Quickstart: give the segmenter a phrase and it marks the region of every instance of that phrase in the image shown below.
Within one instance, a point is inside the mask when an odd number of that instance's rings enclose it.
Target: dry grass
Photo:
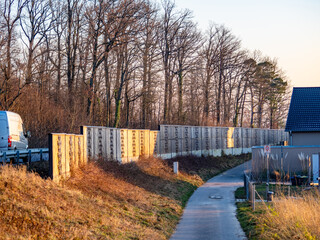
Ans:
[[[256,204],[256,211],[252,213],[252,207],[247,203],[238,203],[237,216],[241,224],[247,235],[248,239],[260,239],[264,240],[275,239],[304,239],[313,240],[320,239],[320,229],[319,225],[320,219],[320,196],[318,190],[313,190],[315,191],[304,192],[296,197],[289,198],[284,196],[278,197],[272,202],[265,204]]]
[[[74,173],[72,178],[59,186],[50,180],[44,180],[36,174],[27,172],[25,168],[15,168],[6,165],[0,169],[0,239],[167,239],[172,233],[182,213],[182,195],[191,192],[198,186],[203,183],[200,178],[183,174],[177,176],[173,174],[172,169],[159,159],[143,159],[135,164],[122,165],[112,162],[89,163],[85,168]]]
[[[97,204],[94,199],[89,199],[79,192],[60,187],[49,180],[44,180],[35,174],[27,173],[24,168],[17,169],[9,166],[1,167],[0,182],[0,239],[55,239],[64,236],[71,239],[75,236],[85,238],[90,235],[88,228],[88,224],[83,224],[90,222],[87,217]]]
[[[42,179],[38,174],[27,172],[25,167],[17,168],[6,166],[0,167],[0,239],[158,239],[169,239],[182,213],[184,204],[195,189],[204,182],[196,173],[202,169],[210,167],[204,165],[192,174],[183,172],[177,176],[173,173],[171,165],[166,161],[154,158],[148,159],[142,159],[135,163],[120,165],[114,162],[105,161],[91,162],[84,168],[74,172],[69,180],[58,185],[49,180]],[[239,162],[234,161],[234,166]],[[40,173],[44,172],[42,167]]]
[[[282,197],[276,200],[273,204],[268,206],[266,211],[264,211],[263,215],[258,218],[258,224],[261,229],[261,238],[264,239],[320,239],[320,228],[319,224],[320,220],[320,198],[319,194],[307,193],[298,198],[288,198]]]

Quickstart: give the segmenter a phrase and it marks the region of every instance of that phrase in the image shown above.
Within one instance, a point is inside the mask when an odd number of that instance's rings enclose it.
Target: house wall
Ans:
[[[320,145],[316,146],[316,145],[309,146],[303,145],[305,146],[271,146],[271,152],[269,156],[269,164],[270,174],[274,171],[289,173],[295,173],[299,174],[301,173],[305,174],[309,171],[309,165],[311,170],[312,164],[311,159],[313,154],[320,154]],[[256,146],[252,148],[252,174],[254,179],[258,179],[262,174],[266,172],[267,166],[267,157],[265,153],[264,155],[264,150],[263,146]]]
[[[300,133],[301,132],[297,133],[292,133],[292,142],[290,145],[298,146],[299,145],[320,145],[320,132],[304,132]]]

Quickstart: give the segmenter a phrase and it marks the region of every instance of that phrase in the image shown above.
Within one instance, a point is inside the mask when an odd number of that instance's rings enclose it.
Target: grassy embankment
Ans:
[[[246,233],[248,239],[269,239],[307,239],[311,240],[316,239],[320,239],[320,229],[319,225],[320,217],[320,196],[317,189],[305,191],[303,187],[291,187],[290,192],[291,197],[288,197],[288,187],[282,187],[273,185],[269,188],[276,193],[274,201],[267,203],[256,203],[256,210],[254,213],[250,204],[246,202],[237,203],[237,216],[243,229]],[[265,186],[259,186],[256,188],[262,197],[264,196]],[[243,188],[241,188],[236,191],[236,197],[243,198]]]
[[[114,162],[91,162],[85,167],[73,173],[71,178],[59,185],[54,183],[50,180],[41,178],[38,174],[27,172],[25,168],[15,168],[8,166],[0,167],[0,239],[168,239],[172,233],[182,213],[183,207],[194,190],[209,178],[227,169],[242,163],[247,157],[242,156],[242,158],[236,157],[208,158],[183,158],[179,159],[181,174],[175,175],[172,170],[172,160],[166,161],[153,158],[141,160],[135,163],[120,165]]]

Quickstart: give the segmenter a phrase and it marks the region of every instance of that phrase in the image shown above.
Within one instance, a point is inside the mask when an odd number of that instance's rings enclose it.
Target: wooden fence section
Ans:
[[[73,171],[80,166],[87,163],[86,142],[84,135],[80,135],[60,133],[50,133],[49,136],[49,173],[54,182],[58,182],[63,179],[66,179],[70,177],[72,171]]]

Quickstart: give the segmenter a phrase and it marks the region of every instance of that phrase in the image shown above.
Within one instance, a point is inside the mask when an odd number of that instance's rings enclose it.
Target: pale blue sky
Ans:
[[[320,0],[175,0],[178,9],[189,8],[193,13],[194,19],[203,31],[207,29],[210,21],[218,24],[222,24],[226,27],[231,30],[234,35],[241,39],[243,48],[251,50],[259,50],[265,55],[278,60],[279,66],[284,70],[291,85],[296,87],[313,86],[320,86]]]

